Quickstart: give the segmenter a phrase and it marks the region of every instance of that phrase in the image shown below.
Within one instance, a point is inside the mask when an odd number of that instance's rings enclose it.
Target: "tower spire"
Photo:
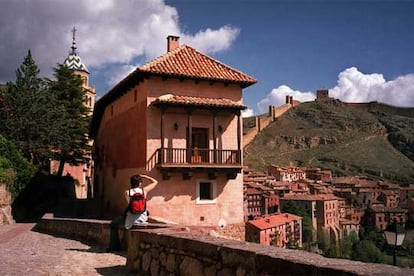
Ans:
[[[71,51],[69,51],[69,55],[68,56],[65,60],[65,65],[71,69],[77,71],[83,71],[87,73],[89,73],[89,72],[86,67],[82,62],[80,57],[77,51],[76,38],[76,32],[77,30],[74,25],[71,31],[72,33],[72,42]]]
[[[71,49],[72,49],[72,53],[76,53],[77,46],[76,45],[76,34],[77,28],[76,30],[75,25],[72,30],[73,37]]]

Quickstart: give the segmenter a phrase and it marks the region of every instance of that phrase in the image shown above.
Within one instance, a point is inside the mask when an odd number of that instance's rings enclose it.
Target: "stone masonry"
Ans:
[[[7,189],[6,185],[2,184],[0,184],[0,225],[14,224],[15,222],[12,216],[12,211],[11,207],[12,199],[11,195],[7,190]]]

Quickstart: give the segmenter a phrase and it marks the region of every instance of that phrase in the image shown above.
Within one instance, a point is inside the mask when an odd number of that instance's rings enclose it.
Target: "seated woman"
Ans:
[[[132,210],[130,202],[134,199],[134,195],[139,194],[143,195],[145,199],[148,194],[158,183],[158,181],[151,177],[142,173],[141,175],[133,175],[130,179],[131,188],[125,191],[125,197],[128,203],[129,207],[126,214],[125,223],[125,228],[130,229],[134,225],[146,223],[148,219],[148,212],[145,208],[140,211]],[[146,179],[151,182],[143,187],[143,180]]]

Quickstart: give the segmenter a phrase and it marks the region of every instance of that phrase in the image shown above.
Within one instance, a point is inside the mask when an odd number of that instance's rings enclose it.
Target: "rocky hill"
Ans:
[[[304,103],[291,109],[273,122],[256,136],[254,140],[244,148],[244,163],[254,169],[265,170],[269,164],[316,167],[320,167],[332,170],[334,175],[365,175],[372,178],[385,179],[402,184],[414,183],[414,108],[399,108],[377,103],[357,104],[346,104],[334,99],[324,101]]]

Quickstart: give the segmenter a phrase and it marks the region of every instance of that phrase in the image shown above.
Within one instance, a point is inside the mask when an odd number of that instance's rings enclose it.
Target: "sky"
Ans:
[[[414,1],[397,1],[285,0],[122,0],[26,0],[22,1],[0,0],[0,83],[15,80],[15,72],[21,64],[29,48],[41,72],[41,77],[53,78],[53,68],[59,63],[63,63],[70,50],[72,39],[72,27],[77,27],[76,38],[79,54],[90,73],[90,85],[95,86],[98,99],[134,69],[166,52],[166,37],[171,34],[180,36],[180,43],[189,45],[206,54],[257,79],[258,83],[243,90],[243,101],[248,107],[243,116],[266,113],[269,105],[277,106],[284,103],[286,94],[302,102],[314,100],[317,89],[328,89],[332,97],[348,102],[360,102],[377,101],[397,106],[414,107]]]

